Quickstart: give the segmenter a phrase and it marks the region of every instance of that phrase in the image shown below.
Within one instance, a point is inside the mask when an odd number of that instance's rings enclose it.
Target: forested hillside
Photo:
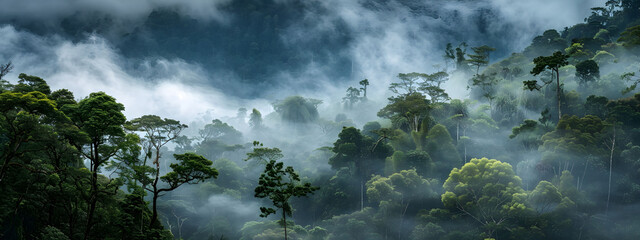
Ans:
[[[442,25],[420,25],[423,30],[438,34],[434,62],[414,62],[416,71],[394,72],[392,79],[377,79],[382,75],[363,75],[370,66],[354,66],[354,56],[345,54],[359,45],[353,23],[330,18],[323,29],[309,19],[332,9],[316,1],[275,1],[267,3],[239,0],[222,3],[221,11],[235,13],[237,27],[206,24],[170,8],[152,10],[136,27],[115,28],[117,20],[108,16],[96,22],[83,22],[80,12],[50,28],[16,20],[16,27],[36,34],[60,34],[15,45],[25,49],[40,49],[30,43],[73,39],[54,53],[13,55],[0,52],[0,154],[0,239],[241,239],[245,240],[290,239],[313,240],[344,239],[495,239],[640,239],[640,91],[640,0],[610,0],[587,15],[580,24],[540,32],[516,53],[507,37],[518,27],[514,22],[495,30],[494,11],[485,7],[468,16],[451,7],[427,6],[417,1],[371,1],[363,7],[393,14],[401,6],[418,19],[441,19],[446,23],[475,22],[454,32]],[[160,117],[141,91],[137,109],[150,109],[148,113],[133,112],[111,93],[98,90],[81,97],[70,90],[76,84],[57,89],[42,76],[29,75],[29,66],[17,66],[36,56],[63,59],[76,41],[82,42],[87,31],[96,31],[114,45],[102,44],[105,49],[115,48],[122,56],[102,61],[101,52],[87,51],[87,59],[110,66],[116,77],[133,68],[164,69],[170,76],[175,62],[162,61],[133,64],[133,59],[161,56],[178,60],[177,66],[189,67],[192,61],[219,71],[232,71],[233,77],[201,82],[226,86],[219,89],[232,96],[236,88],[249,88],[236,93],[243,96],[265,95],[265,89],[286,86],[288,82],[273,82],[286,68],[288,77],[306,78],[310,65],[334,71],[322,75],[332,81],[312,79],[307,92],[330,92],[339,87],[339,93],[323,98],[297,94],[271,96],[266,106],[259,101],[241,101],[242,106],[231,116],[212,111],[193,117],[175,113]],[[205,102],[181,102],[190,94],[174,90],[163,113],[186,104],[200,105]],[[294,27],[314,28],[319,34],[282,41]],[[34,71],[62,78],[70,76],[35,67]],[[151,79],[143,86],[159,93],[153,86],[166,83]],[[90,67],[86,76],[110,75]],[[112,59],[125,61],[125,67],[113,67]],[[466,40],[463,29],[478,31]],[[213,97],[205,104],[227,104]],[[142,73],[132,79],[158,75]],[[86,79],[69,80],[81,86]],[[474,1],[456,1],[461,7]],[[22,59],[14,63],[7,55]]]

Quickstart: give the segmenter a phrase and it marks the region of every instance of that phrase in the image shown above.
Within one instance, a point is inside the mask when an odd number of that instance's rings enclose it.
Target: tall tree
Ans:
[[[368,78],[363,80],[362,79],[359,83],[362,87],[360,89],[363,93],[363,101],[366,101],[367,99],[367,86],[370,85]]]
[[[447,44],[445,48],[445,53],[443,56],[443,57],[445,61],[445,71],[447,71],[449,62],[455,62],[456,54],[454,49],[453,48],[451,43],[447,43]]]
[[[37,136],[44,124],[52,124],[56,121],[69,121],[65,116],[55,108],[55,102],[47,98],[44,93],[38,92],[21,93],[15,92],[4,92],[0,94],[0,133],[3,137],[1,148],[0,159],[2,165],[0,169],[0,185],[14,159],[28,151],[24,146],[31,142],[38,141]]]
[[[487,66],[490,60],[490,52],[495,51],[496,49],[488,46],[486,45],[482,45],[484,46],[476,47],[471,47],[475,54],[470,54],[467,56],[471,59],[467,60],[472,66],[476,66],[476,75],[479,74],[479,68],[482,66]]]
[[[84,237],[85,240],[91,238],[91,229],[93,226],[93,219],[99,194],[101,192],[98,180],[98,174],[100,170],[119,150],[121,145],[124,140],[125,133],[123,127],[126,119],[122,111],[124,111],[124,106],[116,101],[116,99],[102,92],[98,92],[89,94],[89,97],[82,100],[76,105],[71,107],[69,111],[71,118],[75,125],[88,135],[89,142],[73,142],[78,149],[82,149],[81,153],[89,162],[89,169],[91,173],[90,186],[90,195],[88,200],[87,221]]]
[[[496,98],[495,93],[495,87],[500,79],[497,78],[495,73],[491,74],[476,74],[472,79],[472,86],[480,87],[480,88],[482,92],[482,97],[486,98],[489,102],[490,108],[493,109],[493,100]]]
[[[358,102],[361,98],[360,97],[360,89],[352,87],[349,87],[347,90],[346,96],[342,98],[342,100],[345,104],[345,106],[348,110],[349,109],[353,108],[354,104]]]
[[[161,149],[163,146],[179,137],[183,129],[187,128],[187,125],[183,124],[176,120],[170,119],[163,119],[158,116],[152,115],[144,115],[144,116],[134,119],[126,123],[126,128],[129,130],[139,132],[143,132],[144,135],[143,148],[146,152],[143,166],[146,166],[147,159],[153,159],[152,163],[155,167],[155,171],[153,171],[153,181],[150,183],[153,188],[147,188],[145,183],[143,186],[153,194],[151,225],[157,220],[157,200],[159,196],[160,163],[161,155]]]
[[[545,70],[549,70],[555,73],[556,85],[556,93],[558,113],[558,120],[562,117],[561,112],[561,90],[559,70],[562,67],[568,65],[568,61],[569,56],[562,53],[562,52],[558,51],[550,56],[540,56],[535,58],[533,62],[534,62],[535,66],[530,73],[536,76],[543,72]]]
[[[154,195],[154,207],[157,199],[164,192],[169,192],[174,190],[184,184],[195,184],[211,178],[217,178],[218,174],[217,170],[211,166],[213,162],[201,156],[194,153],[185,153],[183,154],[174,154],[173,156],[179,162],[170,164],[172,171],[159,178],[167,185],[164,187],[157,187],[157,178],[153,180],[147,177],[146,182],[154,181],[153,185],[153,189],[147,188],[148,191],[153,191]],[[157,221],[157,212],[155,208],[152,216],[150,225],[153,226]]]
[[[245,160],[255,159],[266,163],[264,171],[259,178],[258,185],[254,190],[256,198],[267,198],[271,200],[275,209],[270,207],[260,207],[261,217],[267,217],[271,214],[276,214],[278,210],[282,210],[282,221],[285,233],[285,239],[288,239],[286,216],[292,217],[293,209],[289,202],[290,198],[295,197],[302,197],[311,194],[320,188],[311,185],[310,183],[300,183],[300,177],[291,166],[284,167],[284,163],[276,161],[283,156],[278,148],[263,148],[261,143],[254,142],[254,146],[261,146],[252,152],[247,154],[248,158]]]
[[[461,42],[455,50],[456,62],[456,69],[457,71],[468,72],[469,70],[469,66],[467,62],[465,57],[467,49],[468,44],[467,46],[466,42]]]
[[[361,200],[360,209],[364,209],[364,187],[365,179],[372,174],[377,173],[380,168],[384,163],[384,159],[392,154],[392,148],[383,142],[377,142],[365,135],[362,135],[360,131],[353,127],[345,127],[340,133],[332,149],[335,154],[329,160],[329,164],[336,170],[345,167],[350,169],[352,174],[359,180],[360,186]]]

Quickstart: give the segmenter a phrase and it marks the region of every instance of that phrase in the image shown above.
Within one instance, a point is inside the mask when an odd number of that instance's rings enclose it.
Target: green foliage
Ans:
[[[308,239],[311,240],[325,240],[328,235],[329,234],[327,230],[321,227],[317,226],[312,229],[308,231],[309,237]]]
[[[524,49],[524,55],[532,57],[538,55],[548,55],[553,53],[557,51],[564,50],[568,44],[565,39],[562,38],[559,33],[555,30],[547,30],[541,35],[536,37],[532,40],[532,44]]]
[[[253,143],[254,148],[252,152],[247,153],[247,158],[243,159],[246,161],[251,160],[256,160],[263,164],[266,164],[272,161],[275,161],[280,159],[285,156],[283,155],[281,150],[277,148],[273,148],[263,147],[263,144],[259,142],[255,141]]]
[[[366,101],[367,97],[367,86],[370,85],[368,78],[363,80],[362,80],[358,83],[363,87],[359,89],[363,92],[363,95],[362,100],[365,101]]]
[[[640,25],[635,26],[631,27],[628,28],[620,34],[620,38],[618,38],[618,42],[620,42],[626,47],[634,47],[640,45]]]
[[[595,116],[588,115],[582,118],[575,116],[564,118],[559,122],[555,130],[546,134],[542,138],[543,144],[540,149],[543,154],[542,161],[555,170],[556,175],[569,168],[566,165],[576,158],[571,156],[578,156],[578,158],[585,158],[590,155],[597,156],[604,156],[607,152],[602,148],[603,134],[606,131],[609,124]]]
[[[426,138],[426,145],[425,149],[431,158],[435,165],[435,175],[443,180],[449,170],[456,166],[461,166],[462,161],[453,142],[453,139],[444,125],[438,124],[429,130],[429,132]]]
[[[21,73],[18,77],[19,79],[18,84],[13,87],[13,91],[17,92],[26,93],[35,91],[40,92],[46,95],[51,94],[51,90],[48,84],[42,78]]]
[[[379,135],[374,132],[376,131],[382,128],[382,127],[379,122],[375,121],[373,122],[368,122],[363,126],[362,130],[362,134],[372,138],[375,138],[379,136]]]
[[[585,61],[590,58],[593,54],[592,52],[584,47],[585,43],[576,42],[578,43],[574,43],[569,47],[564,50],[569,57],[570,62],[574,64],[577,63]]]
[[[494,231],[503,227],[505,223],[510,217],[521,213],[527,210],[524,201],[526,195],[521,187],[521,179],[515,175],[510,164],[501,162],[497,160],[484,158],[478,159],[473,159],[459,169],[454,167],[444,185],[445,192],[442,196],[442,201],[445,207],[454,211],[459,211],[472,218],[486,228],[487,233],[491,236]]]
[[[392,154],[392,149],[385,143],[381,141],[375,141],[369,137],[362,135],[360,131],[353,127],[343,128],[342,132],[338,135],[338,139],[334,143],[333,152],[336,154],[328,160],[333,169],[339,169],[343,167],[347,167],[353,171],[358,177],[365,177],[373,173],[377,172],[382,165],[385,158]]]
[[[495,88],[499,81],[499,80],[500,79],[496,78],[496,74],[477,74],[471,79],[472,81],[472,86],[476,86],[481,88],[482,93],[482,97],[486,98],[490,103],[490,105],[495,98]]]
[[[606,51],[602,50],[603,51],[597,51],[596,53],[591,60],[593,60],[599,65],[607,65],[615,62],[616,60],[616,56]]]
[[[159,178],[170,186],[168,188],[160,189],[160,191],[169,191],[175,189],[184,184],[194,184],[212,178],[217,178],[218,172],[216,169],[211,167],[212,162],[201,156],[193,153],[186,153],[182,154],[174,154],[174,158],[179,162],[170,164],[172,171]]]
[[[329,234],[329,239],[350,240],[380,240],[385,238],[375,229],[378,224],[374,218],[375,210],[371,208],[365,208],[361,211],[357,211],[349,214],[334,216],[327,220],[323,221],[328,228]]]
[[[361,99],[360,94],[360,92],[361,90],[357,88],[349,87],[346,92],[347,92],[345,97],[342,98],[343,103],[345,103],[345,108],[350,109]]]
[[[418,89],[428,96],[429,96],[432,103],[440,103],[449,100],[449,96],[441,86],[445,82],[449,80],[449,74],[443,71],[442,71],[431,74],[425,74],[421,77],[423,78]]]
[[[591,82],[592,82],[600,78],[600,69],[597,63],[593,60],[586,60],[581,62],[576,65],[576,71],[575,76],[579,79],[581,84],[585,84]]]
[[[290,204],[290,198],[295,197],[303,197],[309,195],[320,188],[313,186],[309,183],[300,183],[300,177],[291,166],[284,167],[284,163],[276,161],[283,156],[278,148],[256,148],[252,153],[248,153],[248,159],[258,159],[262,161],[268,160],[262,173],[259,178],[258,185],[254,190],[254,196],[258,198],[268,198],[272,203],[275,208],[267,207],[260,207],[261,217],[267,217],[271,214],[275,214],[280,208],[282,211],[282,221],[285,233],[285,239],[287,239],[287,227],[286,216],[292,216],[293,209]],[[263,146],[254,141],[254,146]]]
[[[400,203],[404,207],[410,203],[411,199],[417,199],[426,198],[434,194],[433,193],[429,181],[419,176],[414,168],[409,170],[403,170],[386,177],[382,177],[378,175],[371,178],[367,183],[367,195],[370,202],[381,204],[383,201]]]
[[[317,106],[323,102],[315,99],[307,99],[300,96],[290,96],[281,101],[273,102],[273,106],[276,112],[279,113],[283,120],[288,122],[297,123],[309,123],[317,120],[318,116]]]
[[[511,139],[515,139],[520,142],[525,150],[533,151],[538,149],[538,147],[542,144],[541,137],[545,132],[544,126],[540,124],[534,120],[527,119],[520,125],[512,128],[512,134],[508,137]]]
[[[285,215],[291,216],[292,212],[292,209],[289,203],[289,198],[294,197],[301,197],[314,192],[319,188],[313,186],[309,183],[297,184],[300,180],[299,176],[290,165],[284,168],[284,163],[272,160],[266,164],[264,172],[259,179],[258,186],[255,190],[255,197],[260,198],[269,198],[277,209],[282,209]],[[261,207],[261,217],[265,217],[277,211],[273,208]]]
[[[29,151],[29,143],[40,140],[38,136],[44,131],[48,130],[44,124],[65,123],[69,119],[55,108],[55,102],[48,99],[42,92],[31,92],[27,93],[11,92],[7,91],[0,94],[0,133],[4,136],[1,142],[2,151],[0,158],[2,162],[2,166],[0,170],[0,181],[1,183],[6,174],[10,165],[13,160]]]
[[[218,119],[214,119],[211,123],[204,126],[204,128],[198,131],[200,137],[203,141],[207,141],[218,140],[230,143],[240,143],[242,134],[234,128],[226,123],[225,123]]]
[[[640,78],[636,78],[636,76],[635,72],[628,72],[621,75],[621,77],[622,79],[628,82],[631,82],[630,86],[629,86],[622,91],[623,95],[624,94],[631,92],[635,90],[638,84],[640,84]]]
[[[97,92],[95,93],[91,93],[88,98],[82,99],[77,106],[70,110],[69,114],[71,118],[79,128],[88,134],[92,141],[102,141],[101,138],[108,136],[119,137],[124,136],[124,131],[122,127],[126,120],[123,112],[125,107],[121,104],[116,102],[115,98],[108,95],[103,92]]]
[[[558,51],[554,53],[550,56],[546,56],[535,57],[534,62],[535,66],[531,72],[535,76],[541,73],[545,70],[551,70],[557,72],[559,68],[568,65],[567,58],[568,60],[568,56],[563,54],[563,53]]]
[[[424,225],[418,225],[412,232],[410,236],[410,239],[414,240],[429,239],[441,239],[442,237],[445,233],[444,229],[440,226],[431,222]]]
[[[559,190],[551,183],[547,181],[540,181],[533,191],[529,192],[528,202],[536,212],[541,213],[546,213],[554,210],[561,207],[570,207],[574,204],[570,199],[563,197]]]
[[[490,66],[489,52],[495,50],[487,46],[472,48],[474,54],[467,54],[467,43],[444,48],[445,70],[433,73],[401,73],[389,89],[396,94],[377,115],[388,120],[367,123],[359,132],[352,124],[343,113],[333,121],[320,119],[317,107],[320,101],[295,95],[273,104],[276,111],[285,123],[318,123],[325,136],[308,135],[303,141],[328,142],[338,134],[332,147],[308,146],[291,139],[278,144],[286,148],[265,148],[257,142],[244,160],[254,160],[265,168],[256,185],[245,177],[257,174],[255,166],[239,161],[244,150],[242,133],[217,118],[198,131],[200,138],[179,135],[186,126],[174,120],[148,115],[126,122],[123,105],[102,91],[79,100],[67,89],[54,90],[41,78],[20,73],[14,86],[4,78],[13,67],[10,63],[0,66],[0,239],[215,239],[283,239],[409,239],[637,239],[637,222],[629,213],[640,198],[640,95],[622,99],[620,94],[637,90],[638,72],[620,73],[637,70],[638,30],[640,0],[610,0],[602,7],[595,7],[584,22],[559,31],[547,30],[522,52],[513,54]],[[241,40],[225,46],[223,51],[241,51],[229,63],[244,62],[237,72],[242,79],[264,79],[267,68],[249,68],[247,64],[275,60],[273,68],[284,65],[265,54],[261,41],[244,44],[242,39],[271,39],[276,51],[282,43],[269,32],[291,26],[290,17],[307,11],[276,10],[282,4],[234,1],[221,7],[230,12],[237,8],[250,9],[234,20],[261,24],[232,24],[240,29],[205,28],[171,15],[170,11],[154,11],[139,30],[153,36],[158,34],[146,25],[196,27],[208,34]],[[210,206],[220,206],[213,194],[239,202],[251,197],[251,188],[256,198],[268,198],[272,203],[261,208],[264,217],[282,210],[282,221],[247,222],[241,230],[237,222],[244,217],[233,210],[245,204],[224,203],[229,209],[211,209],[214,215],[201,215]],[[370,82],[366,78],[347,90],[345,101],[351,107],[370,107],[381,99],[366,92]],[[472,88],[469,100],[451,100],[441,86],[452,75],[452,79],[468,79]],[[251,111],[248,122],[256,136],[271,137],[257,108]],[[192,44],[175,44],[176,38],[163,40],[169,45],[150,39],[139,46],[162,45],[201,49],[196,52],[207,55],[201,38]],[[280,161],[288,151],[295,151],[296,166],[303,166],[308,180]],[[285,60],[295,68],[308,62],[304,54]],[[611,184],[610,209],[603,211],[607,182]],[[462,153],[466,161],[471,156],[493,156],[506,162],[477,158],[463,166]],[[342,75],[349,64],[338,58],[335,76]],[[524,188],[508,163],[518,164],[518,172],[525,180]],[[310,225],[303,227],[286,220],[296,210],[296,220]],[[315,193],[306,204],[290,198]],[[386,8],[386,3],[365,3],[365,8]],[[234,120],[244,121],[247,109],[241,108]],[[557,115],[549,111],[557,100],[558,122],[549,120]],[[259,38],[245,27],[265,29]],[[331,51],[321,55],[316,51],[311,59],[330,58]],[[170,210],[174,216],[157,217],[156,204],[165,216]],[[542,111],[539,121],[524,118]],[[180,185],[206,182],[198,187],[184,187]],[[178,146],[172,151],[166,147],[171,140]],[[299,6],[323,7],[317,4],[294,3]],[[449,63],[456,63],[457,71],[448,71]],[[477,69],[474,77],[470,78],[470,65]],[[145,52],[144,47],[122,52]],[[434,192],[444,193],[439,200],[433,198]],[[176,159],[165,159],[159,158],[169,153]],[[63,29],[73,29],[65,19]],[[486,97],[490,105],[476,101]],[[303,45],[286,51],[299,52]],[[527,78],[528,69],[537,79]],[[354,105],[368,100],[371,104]],[[263,9],[273,11],[266,16]]]
[[[380,110],[377,114],[380,117],[391,119],[396,118],[394,117],[400,118],[406,122],[409,127],[410,131],[419,131],[420,124],[429,112],[429,100],[427,100],[425,96],[420,93],[413,92],[411,94],[388,98],[389,104]]]
[[[585,104],[584,102],[585,114],[599,117],[600,119],[604,119],[608,115],[607,110],[608,112],[606,105],[607,105],[609,101],[606,97],[600,96],[590,95],[592,96],[587,97]]]
[[[486,45],[482,45],[484,46],[476,47],[471,47],[475,54],[470,54],[468,55],[470,59],[467,60],[471,66],[476,66],[476,75],[479,74],[479,70],[481,66],[485,66],[488,65],[490,58],[490,52],[495,51],[496,49],[488,46]]]
[[[61,89],[55,91],[51,93],[49,97],[50,99],[55,101],[58,109],[64,111],[65,106],[69,105],[72,106],[76,104],[78,104],[77,103],[72,92],[66,89]]]
[[[49,226],[45,227],[39,239],[44,240],[69,240],[69,237],[68,237],[62,232],[58,229],[52,226]]]
[[[368,200],[379,208],[377,215],[380,219],[387,231],[392,231],[397,233],[399,239],[403,239],[407,233],[403,233],[404,225],[404,221],[410,207],[418,204],[434,195],[431,185],[427,180],[418,175],[414,168],[410,170],[403,170],[397,173],[392,174],[388,177],[384,177],[377,175],[373,176],[366,184]],[[399,222],[390,219],[400,218]]]
[[[401,82],[395,82],[390,84],[389,89],[394,93],[408,96],[413,94],[417,92],[420,85],[420,81],[426,78],[426,74],[422,73],[413,72],[411,73],[400,73],[396,76]]]

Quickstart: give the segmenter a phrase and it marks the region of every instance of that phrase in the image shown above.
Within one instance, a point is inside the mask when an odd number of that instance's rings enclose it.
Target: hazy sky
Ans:
[[[210,84],[209,79],[219,77],[198,64],[180,59],[159,58],[136,60],[123,58],[106,37],[89,33],[83,41],[73,42],[58,35],[41,36],[17,29],[13,23],[24,22],[47,25],[74,14],[104,13],[113,16],[122,23],[139,24],[153,9],[172,8],[184,15],[214,24],[233,24],[233,13],[223,12],[220,7],[231,0],[192,0],[188,1],[168,0],[114,0],[110,1],[98,0],[0,0],[0,34],[0,62],[12,61],[16,68],[6,79],[15,83],[17,74],[22,72],[43,77],[49,82],[53,89],[66,88],[71,90],[79,99],[95,91],[103,91],[115,97],[124,104],[129,118],[152,114],[188,121],[207,111],[218,117],[234,115],[239,107],[257,108],[265,114],[272,111],[269,102],[294,94],[323,99],[325,108],[339,103],[347,87],[357,85],[357,80],[367,78],[371,81],[369,96],[380,100],[381,105],[390,93],[387,87],[399,72],[431,72],[443,67],[441,42],[443,35],[435,29],[457,32],[459,36],[481,39],[483,34],[492,35],[491,29],[503,29],[511,25],[519,26],[511,31],[506,46],[493,46],[515,52],[522,50],[534,36],[549,28],[560,29],[580,22],[590,14],[589,7],[604,5],[605,0],[527,0],[446,1],[442,0],[408,1],[372,1],[312,0],[328,9],[322,13],[306,12],[304,22],[309,24],[291,26],[282,33],[288,44],[294,44],[319,34],[332,33],[337,20],[345,22],[355,39],[344,53],[352,59],[354,68],[354,82],[335,83],[324,74],[331,70],[319,63],[311,64],[304,69],[304,78],[294,77],[285,69],[273,78],[278,80],[273,89],[267,89],[266,99],[240,99],[230,92]],[[490,32],[481,33],[472,27],[477,19],[471,17],[481,8],[490,8],[494,10],[489,26]],[[445,86],[453,98],[465,98],[466,79],[454,79]],[[435,12],[441,16],[436,19],[424,15],[419,11],[424,10],[431,13]],[[446,17],[453,13],[461,14],[460,18],[452,22]],[[303,82],[315,82],[313,89],[305,88]],[[236,81],[231,78],[218,79],[218,81]],[[140,66],[131,71],[130,65]],[[285,3],[294,0],[277,0]]]

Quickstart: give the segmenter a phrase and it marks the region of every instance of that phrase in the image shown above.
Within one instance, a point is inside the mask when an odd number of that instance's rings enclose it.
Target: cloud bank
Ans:
[[[43,77],[53,89],[65,88],[71,90],[78,99],[88,96],[91,92],[102,91],[113,96],[126,107],[125,113],[129,119],[146,114],[154,114],[187,122],[193,120],[201,113],[209,112],[217,117],[235,115],[237,109],[245,104],[261,106],[268,104],[263,100],[244,100],[238,99],[206,84],[208,76],[200,66],[187,63],[179,59],[148,59],[141,62],[132,62],[119,56],[117,52],[103,39],[97,36],[91,36],[82,42],[73,43],[55,37],[43,38],[29,33],[18,31],[10,26],[2,26],[0,33],[6,39],[0,43],[0,61],[12,61],[15,67],[12,73],[4,78],[15,84],[19,72]]]

